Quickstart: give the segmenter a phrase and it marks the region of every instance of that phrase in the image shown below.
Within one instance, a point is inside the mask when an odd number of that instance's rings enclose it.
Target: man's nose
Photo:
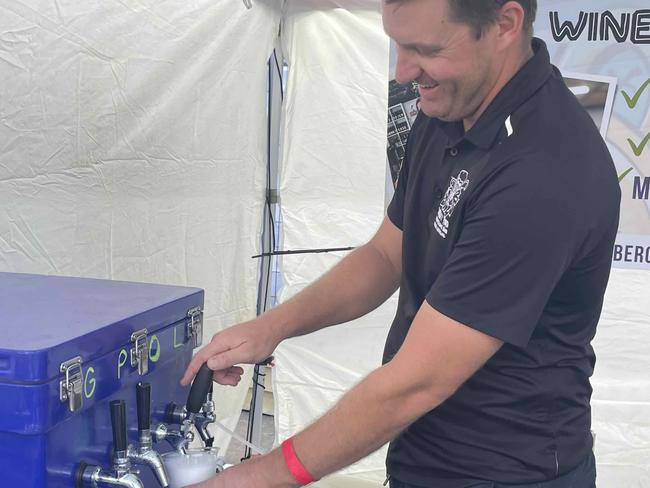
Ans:
[[[398,83],[403,84],[417,80],[421,74],[421,69],[418,62],[416,53],[410,51],[404,48],[397,46],[397,57],[395,78]]]

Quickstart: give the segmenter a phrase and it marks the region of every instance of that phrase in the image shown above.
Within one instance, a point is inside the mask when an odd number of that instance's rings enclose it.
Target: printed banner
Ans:
[[[615,162],[622,192],[621,217],[617,239],[613,254],[613,265],[617,267],[650,269],[650,145],[650,33],[650,11],[646,0],[578,2],[574,1],[549,0],[541,3],[535,27],[537,35],[546,41],[553,61],[563,72],[574,71],[617,79],[617,84],[606,140]]]

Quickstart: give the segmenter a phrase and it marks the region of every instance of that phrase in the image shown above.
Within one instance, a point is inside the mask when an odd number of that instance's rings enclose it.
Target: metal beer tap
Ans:
[[[75,488],[119,487],[130,488],[144,488],[143,483],[132,469],[130,461],[127,455],[127,445],[126,412],[124,400],[115,400],[110,402],[110,407],[113,441],[112,470],[104,470],[102,467],[81,462],[76,470],[75,483]]]
[[[151,384],[139,382],[136,387],[136,393],[138,424],[139,441],[137,446],[129,445],[127,451],[127,456],[133,464],[139,464],[149,466],[152,470],[158,481],[163,488],[167,488],[169,484],[168,476],[160,454],[152,448],[152,436],[150,428],[151,412],[150,406],[151,402]]]
[[[205,362],[199,370],[192,383],[188,397],[186,407],[186,416],[181,425],[181,432],[186,433],[190,432],[191,428],[194,424],[206,400],[213,381],[213,373]],[[184,452],[188,443],[181,443],[177,448]]]
[[[198,432],[206,447],[213,447],[214,438],[210,433],[207,427],[216,421],[215,406],[213,399],[213,381],[211,381],[207,397],[201,409],[201,412],[195,417],[195,424]]]
[[[188,445],[194,438],[191,428],[195,424],[206,446],[213,441],[207,430],[207,424],[214,422],[214,406],[212,399],[208,400],[208,394],[212,387],[213,372],[208,368],[207,363],[204,363],[193,380],[185,407],[181,409],[176,404],[172,403],[168,406],[164,419],[169,423],[180,424],[180,430],[173,430],[164,424],[159,424],[153,433],[155,441],[167,440],[174,448],[182,452],[186,452]]]

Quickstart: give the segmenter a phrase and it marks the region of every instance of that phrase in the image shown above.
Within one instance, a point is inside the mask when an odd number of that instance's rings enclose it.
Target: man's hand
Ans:
[[[220,384],[233,386],[238,384],[243,373],[243,369],[234,365],[241,364],[255,364],[263,361],[271,355],[281,340],[276,335],[274,330],[266,316],[261,316],[253,320],[238,324],[222,331],[214,335],[210,343],[203,347],[194,357],[187,369],[181,381],[182,386],[190,383],[203,363],[207,362],[209,368],[214,371],[214,380]]]
[[[192,485],[185,488],[271,488],[272,485],[268,484],[265,480],[260,478],[250,466],[251,462],[249,461],[244,463],[227,469],[221,473],[201,483]]]
[[[241,368],[231,368],[240,363],[258,364],[269,357],[280,342],[286,338],[304,335],[334,325],[347,322],[373,310],[394,293],[399,284],[401,274],[402,232],[386,217],[376,234],[370,241],[347,256],[317,281],[287,301],[251,321],[238,324],[215,335],[210,343],[197,353],[184,375],[181,384],[188,385],[205,361],[214,372],[214,378],[218,383],[232,385],[237,384],[242,374]]]
[[[203,482],[186,487],[187,488],[295,488],[297,485],[289,473],[284,463],[284,459],[278,449],[264,456],[254,456],[241,464],[229,468],[210,479]]]

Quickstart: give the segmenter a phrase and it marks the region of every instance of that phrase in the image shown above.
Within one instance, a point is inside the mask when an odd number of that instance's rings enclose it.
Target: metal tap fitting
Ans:
[[[209,369],[207,363],[203,363],[199,369],[191,385],[186,405],[186,416],[181,427],[181,431],[187,433],[190,429],[192,425],[196,425],[200,435],[206,445],[211,437],[207,429],[207,425],[214,421],[214,407],[211,394],[213,386],[213,371]]]
[[[78,488],[114,487],[135,488],[145,488],[143,483],[135,473],[128,472],[121,475],[103,470],[101,467],[87,464],[83,462],[78,466],[75,481],[75,487]]]
[[[200,412],[193,415],[193,422],[203,442],[206,447],[211,447],[214,439],[208,430],[207,426],[216,421],[215,408],[214,403],[209,395],[208,399],[202,406]],[[166,424],[175,424],[182,425],[188,417],[187,407],[182,407],[172,402],[167,406],[164,417]],[[165,438],[169,435],[174,435],[174,431],[164,424],[159,424],[153,434],[155,443]]]
[[[158,424],[152,434],[152,436],[155,442],[159,442],[166,440],[174,449],[182,452],[186,452],[188,446],[194,439],[194,435],[189,428],[191,428],[191,423],[184,431],[182,426],[180,430],[171,429],[165,424]]]
[[[195,425],[200,436],[206,447],[213,447],[214,438],[210,433],[207,427],[216,421],[215,406],[213,399],[213,385],[211,384],[206,400],[203,405],[200,412],[195,419]]]
[[[193,414],[190,414],[187,419],[183,421],[180,430],[181,435],[181,439],[176,446],[176,449],[181,452],[186,453],[188,446],[194,439],[194,435],[191,429],[193,424],[194,416]]]
[[[167,472],[165,466],[159,453],[151,448],[147,450],[140,448],[137,449],[133,446],[129,446],[128,451],[128,459],[134,464],[144,465],[149,467],[153,472],[162,488],[167,488],[169,485],[169,481]]]
[[[105,486],[111,487],[115,486],[129,488],[144,488],[144,485],[137,475],[138,473],[131,469],[131,464],[127,453],[126,410],[124,400],[110,401],[110,409],[113,439],[112,471],[103,470],[100,466],[92,465],[82,462],[78,466],[75,476],[75,488],[95,488]]]
[[[176,424],[180,425],[187,416],[186,407],[178,405],[174,402],[172,402],[167,405],[164,415],[164,421],[168,424]]]
[[[211,437],[207,429],[208,425],[216,420],[214,413],[214,405],[211,394],[213,373],[205,362],[197,373],[192,383],[185,408],[182,408],[172,402],[167,406],[165,414],[165,422],[181,425],[179,431],[170,430],[165,424],[158,425],[153,433],[156,442],[165,439],[179,451],[186,452],[189,443],[193,441],[194,437],[192,430],[192,425],[196,427],[206,446],[211,447]]]
[[[164,488],[169,487],[169,478],[165,466],[159,453],[152,448],[152,436],[150,428],[150,418],[151,388],[150,384],[139,382],[136,387],[136,395],[138,422],[139,442],[137,447],[130,445],[127,450],[127,458],[133,463],[148,466],[152,470],[160,485]]]

